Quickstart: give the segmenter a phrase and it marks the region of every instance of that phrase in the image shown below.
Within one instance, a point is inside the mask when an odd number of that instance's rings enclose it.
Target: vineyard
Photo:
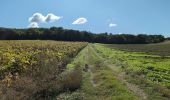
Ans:
[[[63,82],[67,81],[61,78],[71,74],[72,73],[66,73],[67,70],[66,65],[70,62],[72,58],[76,56],[79,51],[84,48],[87,44],[88,43],[76,42],[69,42],[47,41],[40,41],[38,40],[32,41],[26,40],[28,41],[0,41],[0,97],[2,97],[5,99],[9,99],[11,100],[12,96],[16,96],[18,99],[29,98],[39,98],[46,95],[52,94],[54,88],[56,94],[57,93],[61,91],[65,88],[67,88],[67,84]],[[62,75],[65,71],[66,75],[62,76]],[[76,86],[72,87],[69,88],[76,88]],[[78,73],[74,73],[72,74],[76,74]],[[55,85],[58,84],[57,86]]]

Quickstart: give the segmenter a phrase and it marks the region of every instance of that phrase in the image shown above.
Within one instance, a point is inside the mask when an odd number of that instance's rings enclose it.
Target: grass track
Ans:
[[[126,87],[126,85],[116,78],[116,77],[113,73],[113,71],[104,63],[105,59],[101,56],[99,55],[94,46],[95,45],[89,44],[74,60],[72,64],[75,65],[76,65],[76,63],[82,64],[81,65],[83,69],[85,65],[88,65],[88,70],[87,72],[83,72],[83,79],[81,88],[72,94],[78,93],[80,95],[76,98],[80,98],[86,100],[138,100],[139,98],[131,91]],[[74,98],[71,96],[66,96],[70,98],[68,99]],[[70,95],[72,95],[71,93]]]

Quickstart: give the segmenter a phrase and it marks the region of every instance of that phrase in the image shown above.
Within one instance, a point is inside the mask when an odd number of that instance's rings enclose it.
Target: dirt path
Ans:
[[[102,55],[101,54],[96,52],[96,54],[99,58],[104,60],[104,62],[103,63],[107,66],[113,71],[113,75],[116,76],[117,79],[121,82],[125,84],[130,91],[131,91],[142,100],[147,100],[147,96],[142,89],[140,89],[137,85],[130,83],[125,79],[126,75],[125,72],[121,72],[120,70],[121,69],[117,67],[113,64],[110,64],[109,61],[109,59],[102,57]]]
[[[97,85],[95,81],[94,80],[94,76],[91,70],[92,69],[89,69],[90,75],[90,81],[93,87],[96,87]]]

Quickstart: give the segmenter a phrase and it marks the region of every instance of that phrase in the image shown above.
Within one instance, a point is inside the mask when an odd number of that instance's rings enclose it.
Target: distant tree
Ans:
[[[141,34],[137,35],[127,34],[113,34],[109,33],[94,34],[90,32],[85,31],[81,31],[69,29],[64,29],[61,27],[51,27],[50,29],[46,28],[38,28],[20,29],[16,29],[0,28],[0,39],[3,40],[37,40],[35,39],[44,40],[55,40],[72,41],[83,41],[92,42],[105,43],[109,43],[126,44],[134,44],[141,43],[139,44],[146,43],[155,43],[162,42],[165,40],[164,36],[160,35],[151,35]]]
[[[166,40],[170,40],[170,37],[167,37]]]

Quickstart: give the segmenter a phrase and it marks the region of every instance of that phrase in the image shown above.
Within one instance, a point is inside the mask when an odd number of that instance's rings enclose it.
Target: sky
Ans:
[[[0,0],[0,27],[15,28],[43,27],[47,27],[48,28],[53,26],[57,27],[61,27],[69,29],[83,30],[98,33],[106,32],[111,33],[120,33],[137,34],[141,33],[152,34],[161,34],[165,36],[170,36],[170,0]]]

